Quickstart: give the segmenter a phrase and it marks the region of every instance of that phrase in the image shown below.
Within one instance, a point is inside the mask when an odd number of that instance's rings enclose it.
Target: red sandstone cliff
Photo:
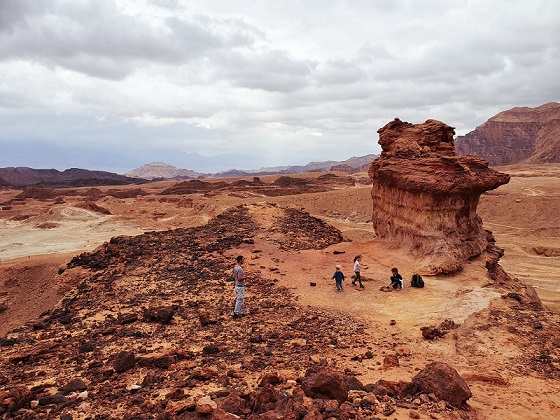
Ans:
[[[499,113],[477,128],[464,136],[458,136],[455,141],[457,155],[475,155],[483,157],[492,165],[506,165],[516,163],[553,163],[560,162],[560,103],[552,102],[535,108],[521,107],[515,108]]]
[[[389,246],[407,247],[422,264],[421,271],[432,274],[454,272],[460,270],[468,259],[480,255],[489,245],[489,233],[482,228],[482,221],[476,212],[480,196],[483,192],[494,189],[509,182],[509,176],[488,168],[488,162],[481,158],[473,156],[458,156],[455,152],[453,142],[454,128],[435,120],[428,120],[423,124],[414,125],[396,119],[378,130],[382,154],[372,163],[369,173],[373,180],[372,196],[373,200],[372,221],[378,238],[387,241]]]

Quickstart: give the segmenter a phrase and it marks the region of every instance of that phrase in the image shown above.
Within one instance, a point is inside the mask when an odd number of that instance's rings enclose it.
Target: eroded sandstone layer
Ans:
[[[499,113],[468,134],[456,137],[456,150],[459,155],[475,155],[480,156],[489,161],[490,165],[506,165],[518,163],[551,163],[560,162],[560,103],[552,102],[535,108],[518,107]]]
[[[422,263],[418,269],[426,274],[451,273],[460,270],[467,260],[481,254],[489,244],[490,233],[483,228],[482,221],[476,212],[480,195],[509,182],[509,175],[490,169],[486,160],[473,156],[457,156],[453,142],[454,128],[436,120],[428,120],[422,124],[413,124],[401,121],[397,118],[378,130],[382,154],[371,165],[369,173],[373,180],[372,196],[373,200],[372,220],[377,237],[392,246],[409,248],[411,253]]]

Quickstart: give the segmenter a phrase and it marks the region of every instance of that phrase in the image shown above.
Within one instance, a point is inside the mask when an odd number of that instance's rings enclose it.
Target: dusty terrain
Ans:
[[[425,277],[425,289],[406,288],[399,292],[384,292],[379,289],[387,285],[391,267],[397,266],[407,281],[419,266],[410,256],[384,246],[375,240],[371,222],[371,189],[365,174],[354,175],[355,186],[342,181],[350,178],[343,174],[322,191],[283,195],[265,195],[250,189],[172,194],[160,194],[178,182],[160,182],[140,186],[145,194],[129,198],[104,195],[111,187],[98,187],[102,194],[95,201],[97,208],[84,206],[82,196],[65,196],[62,201],[27,198],[2,207],[0,214],[0,303],[4,309],[0,316],[0,336],[10,341],[33,333],[18,327],[31,326],[63,297],[74,296],[80,283],[91,277],[85,266],[62,270],[80,252],[91,251],[114,236],[200,227],[228,209],[243,205],[258,225],[250,240],[213,255],[215,266],[232,268],[235,255],[242,254],[248,256],[247,272],[255,274],[254,286],[249,285],[246,304],[249,315],[233,328],[222,313],[226,329],[239,328],[267,335],[271,330],[284,331],[277,315],[292,317],[291,304],[308,317],[310,326],[323,316],[327,324],[310,331],[300,325],[300,330],[317,336],[296,336],[283,350],[296,356],[298,365],[273,351],[254,362],[259,368],[238,367],[250,389],[264,372],[288,370],[284,377],[296,378],[302,369],[323,359],[340,369],[353,372],[364,385],[381,380],[408,381],[431,361],[445,361],[454,367],[468,383],[473,394],[467,409],[434,408],[426,403],[416,409],[400,404],[391,413],[378,411],[378,418],[428,418],[527,419],[555,418],[560,415],[560,383],[558,345],[560,321],[560,166],[543,165],[501,168],[512,176],[510,183],[481,197],[478,213],[506,253],[500,262],[509,274],[537,288],[546,310],[536,312],[514,299],[489,279],[482,259],[474,259],[457,275]],[[344,241],[329,243],[319,235],[306,241],[295,225],[285,231],[278,223],[282,209],[299,209],[341,231]],[[175,340],[187,324],[176,321],[163,336],[151,331],[151,349],[179,347],[196,355],[202,342],[231,346],[232,336],[226,340],[216,332],[199,332],[189,345]],[[335,264],[341,264],[348,278],[352,271],[352,257],[359,253],[369,268],[363,273],[365,289],[353,288],[348,280],[342,293],[336,293],[331,278]],[[215,296],[227,309],[234,290],[208,286],[193,309],[199,313],[214,308],[207,300]],[[73,411],[75,418],[93,418],[93,413],[121,413],[128,408],[91,397],[91,408]],[[436,340],[423,339],[420,327],[438,325],[450,319],[460,328]],[[100,302],[79,312],[98,321],[121,314],[122,306],[113,308]],[[147,276],[147,268],[137,267],[114,274],[105,271],[107,279],[122,276],[131,283]],[[190,388],[190,397],[212,394],[212,380]],[[1,191],[0,203],[9,203],[22,191]],[[320,345],[324,331],[341,336],[329,345]],[[169,297],[170,301],[192,302],[187,288],[182,296]],[[270,311],[266,297],[278,299],[279,311]],[[126,377],[118,376],[124,387],[143,378]],[[275,288],[285,288],[294,298],[289,301]],[[300,340],[317,341],[302,352]],[[398,366],[390,366],[385,357],[397,356]],[[37,376],[23,383],[36,386],[42,382]],[[32,343],[26,348],[5,347],[12,351],[31,351]],[[225,361],[217,364],[218,369],[230,368]],[[261,177],[266,184],[279,177]],[[302,178],[317,178],[321,174],[305,174]],[[121,349],[127,349],[127,338],[122,338]],[[267,287],[265,297],[260,295],[259,287]],[[5,390],[11,384],[0,382]],[[155,283],[158,276],[150,271]],[[117,189],[139,189],[131,186]],[[369,351],[371,357],[360,357]]]

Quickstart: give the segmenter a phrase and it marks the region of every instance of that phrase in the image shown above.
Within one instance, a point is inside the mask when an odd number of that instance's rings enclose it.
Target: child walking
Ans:
[[[352,285],[356,285],[356,282],[358,282],[360,288],[364,288],[364,287],[361,280],[361,275],[360,271],[363,267],[363,269],[367,269],[368,267],[367,265],[361,264],[361,260],[362,256],[361,255],[357,255],[354,259],[354,268],[355,278],[352,282]]]
[[[333,279],[335,279],[336,287],[337,292],[338,292],[342,291],[343,287],[342,283],[345,277],[342,271],[341,270],[341,266],[336,264],[335,268],[336,270],[332,278]]]

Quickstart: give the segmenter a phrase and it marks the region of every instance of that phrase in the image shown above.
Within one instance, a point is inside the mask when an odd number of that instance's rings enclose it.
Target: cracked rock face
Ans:
[[[387,241],[389,246],[407,248],[421,263],[418,270],[426,274],[451,273],[461,270],[466,261],[481,254],[489,244],[488,236],[476,211],[480,195],[509,182],[509,175],[490,169],[484,159],[473,156],[457,156],[453,142],[454,128],[435,120],[428,120],[422,124],[412,124],[395,119],[378,131],[382,154],[372,164],[369,173],[373,181],[372,195],[373,201],[372,221],[378,238]]]
[[[549,163],[560,162],[560,137],[558,133],[560,129],[560,104],[556,102],[551,102],[535,108],[517,107],[499,113],[474,130],[463,136],[458,136],[455,141],[457,153],[461,155],[476,155],[481,156],[488,160],[491,165],[508,165],[518,163]]]

